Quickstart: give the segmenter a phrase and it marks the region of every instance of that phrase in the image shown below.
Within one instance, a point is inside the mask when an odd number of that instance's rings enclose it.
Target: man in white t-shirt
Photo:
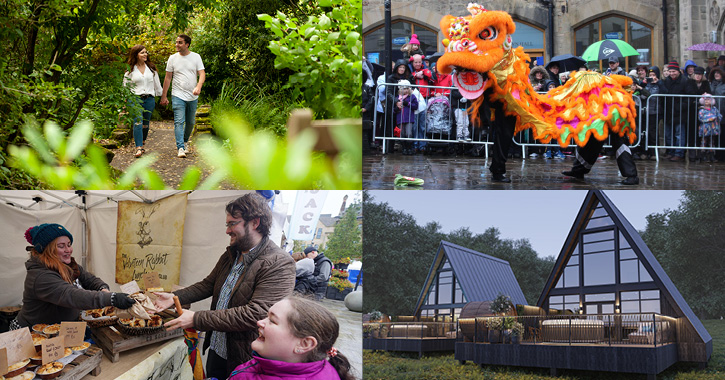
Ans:
[[[166,68],[166,73],[160,105],[168,105],[167,92],[173,79],[173,86],[171,96],[172,105],[174,116],[176,147],[178,151],[177,157],[184,158],[188,150],[187,144],[195,123],[195,114],[197,107],[198,96],[205,80],[205,72],[201,57],[197,54],[189,50],[191,39],[188,35],[181,34],[176,39],[175,47],[177,52],[169,57]]]

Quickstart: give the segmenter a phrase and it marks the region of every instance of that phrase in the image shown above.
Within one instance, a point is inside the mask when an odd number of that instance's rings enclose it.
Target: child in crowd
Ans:
[[[714,98],[708,93],[704,93],[699,101],[701,105],[698,114],[698,116],[700,123],[698,130],[698,135],[701,139],[701,146],[703,150],[700,155],[700,160],[705,161],[714,162],[713,137],[719,135],[719,126],[722,116],[718,109],[714,105]],[[705,150],[708,146],[710,150]]]
[[[417,99],[412,93],[409,80],[401,80],[398,82],[399,86],[399,93],[395,103],[396,126],[401,130],[401,138],[413,138],[413,128],[415,115],[413,111],[417,111],[418,105]],[[402,143],[404,155],[412,155],[414,154],[412,141],[408,140],[403,140]]]
[[[420,43],[418,39],[416,34],[412,34],[409,42],[401,47],[401,51],[403,51],[405,57],[412,61],[412,57],[417,54],[424,55],[423,51],[420,48]]]
[[[257,322],[259,329],[259,337],[250,345],[254,351],[252,360],[240,365],[231,373],[230,380],[267,380],[293,378],[297,379],[334,380],[354,380],[353,376],[350,372],[350,362],[333,347],[339,333],[339,325],[334,315],[318,303],[298,297],[287,297],[273,305],[269,310],[267,318]]]

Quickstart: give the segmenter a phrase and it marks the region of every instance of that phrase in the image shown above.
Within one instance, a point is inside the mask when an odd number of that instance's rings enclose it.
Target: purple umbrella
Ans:
[[[714,43],[700,43],[702,44],[697,44],[689,47],[685,50],[702,51],[725,51],[725,45],[722,45]]]

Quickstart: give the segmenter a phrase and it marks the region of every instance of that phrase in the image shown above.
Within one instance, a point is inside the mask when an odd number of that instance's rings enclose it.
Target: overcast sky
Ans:
[[[346,208],[356,200],[362,201],[362,191],[346,190],[333,190],[328,192],[326,199],[321,211],[321,214],[331,214],[333,217],[338,215],[343,201],[344,195],[348,195],[348,199],[346,204]],[[288,204],[288,210],[287,215],[291,215],[294,209],[296,197],[298,191],[290,190],[281,190],[281,194],[284,202]]]
[[[490,227],[497,227],[503,238],[515,239],[528,238],[533,248],[540,257],[557,256],[588,191],[573,190],[505,191],[498,190],[480,191],[465,190],[455,191],[446,190],[404,191],[389,191],[369,191],[377,203],[386,202],[394,209],[403,211],[414,216],[419,225],[423,226],[429,222],[436,221],[442,226],[442,231],[447,233],[467,226],[473,234],[481,233]],[[666,209],[677,209],[682,195],[681,191],[618,190],[604,192],[608,197],[638,231],[642,231],[646,226],[646,216],[655,213],[660,213]]]

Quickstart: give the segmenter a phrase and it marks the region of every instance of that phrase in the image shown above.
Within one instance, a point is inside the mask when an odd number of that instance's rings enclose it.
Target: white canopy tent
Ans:
[[[150,203],[181,192],[173,190],[157,191],[96,191],[22,190],[17,191],[1,190],[0,195],[0,220],[5,228],[0,228],[0,240],[6,244],[0,252],[0,307],[21,305],[26,270],[24,264],[29,256],[25,248],[28,244],[23,235],[28,228],[41,223],[59,223],[66,227],[74,238],[74,257],[86,269],[109,284],[112,290],[119,291],[119,285],[115,281],[117,208],[118,201],[129,200]],[[229,238],[225,232],[225,207],[228,202],[250,191],[191,191],[188,195],[185,219],[179,285],[188,286],[206,277],[211,271],[228,244]],[[274,223],[270,238],[279,245],[282,237],[282,229],[288,206],[278,197],[273,204]],[[211,299],[193,305],[193,310],[209,309]]]

